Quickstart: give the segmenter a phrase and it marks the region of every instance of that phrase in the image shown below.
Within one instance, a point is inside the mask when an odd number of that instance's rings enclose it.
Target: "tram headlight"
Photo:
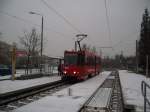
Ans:
[[[72,73],[76,74],[78,72],[75,71]]]
[[[65,74],[67,74],[67,71],[62,72]]]

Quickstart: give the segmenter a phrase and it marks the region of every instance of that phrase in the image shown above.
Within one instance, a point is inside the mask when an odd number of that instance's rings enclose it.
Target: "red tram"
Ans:
[[[80,51],[65,51],[64,54],[64,60],[63,73],[62,77],[63,81],[64,79],[68,79],[72,78],[70,79],[80,80],[84,80],[89,77],[92,76],[96,75],[96,74],[100,73],[101,69],[101,57],[96,55],[96,53],[89,52],[89,51],[82,50]]]

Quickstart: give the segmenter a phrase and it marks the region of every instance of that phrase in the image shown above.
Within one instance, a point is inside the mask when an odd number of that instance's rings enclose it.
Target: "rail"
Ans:
[[[14,101],[27,97],[41,92],[44,91],[55,88],[56,87],[60,86],[64,84],[65,84],[67,83],[60,80],[58,81],[52,82],[40,85],[27,88],[15,91],[9,92],[4,94],[0,94],[0,106],[3,105],[7,104]]]
[[[113,71],[106,79],[97,89],[91,96],[83,105],[80,109],[79,112],[123,112],[124,110],[124,106],[123,99],[122,90],[120,82],[119,74],[118,71]]]
[[[141,84],[141,91],[144,98],[144,112],[148,112],[147,109],[147,103],[150,109],[150,97],[148,100],[147,94],[148,96],[147,91],[148,88],[150,91],[150,85],[149,85],[144,81],[142,81]]]
[[[9,112],[15,109],[19,108],[24,105],[28,105],[27,104],[35,101],[41,98],[49,95],[53,93],[69,86],[75,83],[71,83],[67,81],[65,81],[60,80],[55,82],[49,83],[42,85],[37,86],[24,89],[12,92],[11,92],[4,94],[0,94],[0,112],[3,111],[1,112],[5,111],[3,112]]]

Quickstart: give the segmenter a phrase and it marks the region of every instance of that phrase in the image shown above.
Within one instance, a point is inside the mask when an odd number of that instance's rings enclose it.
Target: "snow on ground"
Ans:
[[[19,76],[23,75],[25,72],[24,70],[16,70],[16,74],[15,75],[16,77]],[[0,80],[7,79],[11,79],[11,75],[6,75],[4,76],[0,76]]]
[[[74,96],[78,96],[89,97],[96,89],[97,88],[98,88],[107,77],[110,73],[111,72],[104,72],[99,75],[91,79],[81,83],[73,85],[74,86],[69,87],[71,90],[72,95]],[[57,95],[68,95],[68,88],[65,89],[54,94]]]
[[[18,77],[25,74],[25,69],[16,69],[16,72],[15,77]],[[39,69],[32,69],[32,71],[31,73],[29,69],[29,76],[31,74],[35,74],[40,72]],[[0,76],[0,80],[9,79],[7,80],[11,79],[11,75],[7,75],[5,76]],[[57,69],[55,68],[50,71],[52,72],[47,72],[53,74],[58,73]]]
[[[14,112],[76,112],[81,108],[84,103],[92,94],[102,83],[108,76],[111,73],[109,72],[104,72],[99,75],[95,77],[80,83],[74,84],[76,85],[71,86],[53,94],[52,96],[47,96],[41,99],[24,106],[13,111]],[[68,94],[69,87],[71,90],[72,95],[70,97]]]
[[[119,71],[121,83],[123,91],[124,101],[125,99],[125,104],[132,105],[134,105],[135,106],[137,111],[143,111],[144,100],[141,92],[141,83],[143,80],[147,82],[149,85],[150,83],[150,79],[145,77],[145,76],[138,74],[129,72],[125,70],[120,70],[122,71]]]
[[[0,94],[13,91],[26,88],[42,84],[56,81],[61,79],[61,77],[59,76],[51,76],[49,77],[45,77],[33,79],[27,80],[14,80],[16,81],[8,80],[0,81]]]
[[[5,76],[0,76],[0,81],[3,80],[12,78],[11,77],[11,75],[7,75]]]
[[[78,112],[76,111],[80,108],[78,107],[81,107],[81,104],[84,103],[85,99],[81,97],[82,98],[74,98],[71,96],[62,97],[56,96],[52,96],[50,97],[45,97],[40,100],[36,101],[18,109],[14,110],[14,112]]]
[[[16,72],[15,77],[18,77],[25,74],[25,69],[16,69]],[[0,76],[0,80],[9,79],[11,79],[11,73],[10,75]],[[38,73],[38,70],[37,69],[33,69],[32,72],[33,73],[31,74]],[[30,71],[29,72],[30,74]]]

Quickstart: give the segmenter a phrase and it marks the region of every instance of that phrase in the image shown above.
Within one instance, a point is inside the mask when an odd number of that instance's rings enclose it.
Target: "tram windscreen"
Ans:
[[[64,57],[65,66],[66,65],[76,65],[77,63],[77,55],[75,54],[66,54]]]

